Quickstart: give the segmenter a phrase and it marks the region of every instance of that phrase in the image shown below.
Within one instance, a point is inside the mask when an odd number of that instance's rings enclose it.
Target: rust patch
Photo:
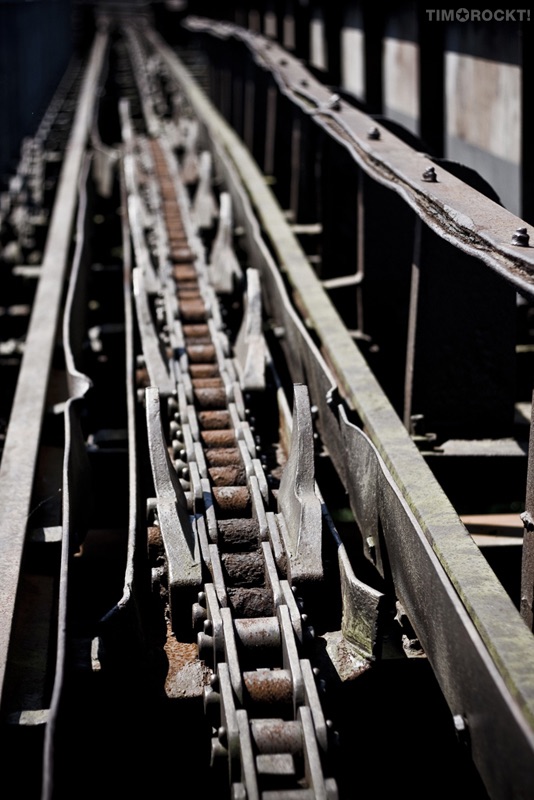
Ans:
[[[201,428],[207,430],[211,430],[226,429],[230,427],[231,423],[230,415],[227,410],[208,410],[198,412],[198,421]]]
[[[209,387],[202,388],[198,387],[197,382],[195,382],[193,389],[196,402],[199,408],[213,410],[224,409],[227,405],[227,400],[226,393],[224,386],[215,388]],[[208,379],[211,380],[219,380],[217,379]]]
[[[290,753],[294,755],[302,754],[303,746],[302,727],[300,723],[292,720],[288,721],[278,720],[251,720],[251,733],[258,751],[263,754],[284,753]]]
[[[214,487],[212,492],[215,506],[221,513],[246,513],[250,511],[251,504],[250,491],[245,487],[238,486],[234,487]]]
[[[192,280],[184,280],[177,284],[177,293],[180,298],[185,297],[194,297],[200,300],[201,297],[197,282]]]
[[[145,388],[150,385],[150,381],[147,369],[143,367],[136,370],[136,385],[140,388]]]
[[[191,378],[204,377],[213,377],[219,374],[219,369],[217,364],[201,363],[190,364],[190,372]],[[199,419],[202,413],[224,413],[222,412],[200,412]],[[218,427],[227,427],[225,426],[215,426]]]
[[[209,326],[206,324],[185,324],[181,327],[186,338],[195,338],[208,336],[210,335]]]
[[[257,549],[259,545],[259,525],[256,519],[249,518],[235,518],[237,519],[221,520],[218,523],[218,532],[219,540],[226,551],[230,550],[231,548],[243,550]]]
[[[235,448],[239,454],[236,446],[237,442],[234,428],[228,428],[230,429],[206,430],[200,432],[201,440],[205,447],[210,448]],[[221,465],[220,461],[218,465]]]
[[[212,377],[210,378],[197,378],[192,381],[194,389],[199,389],[199,390],[211,388],[223,388],[224,384],[222,378],[218,377]]]
[[[218,487],[227,486],[243,486],[247,484],[245,467],[241,465],[234,465],[236,466],[213,467],[209,468],[209,474],[214,486]]]
[[[271,616],[275,613],[272,594],[269,590],[259,587],[251,587],[247,588],[237,587],[227,588],[229,602],[235,616],[245,619],[256,618],[262,616]]]
[[[169,620],[167,620],[167,631],[164,649],[167,660],[167,672],[165,678],[165,692],[167,697],[175,699],[197,697],[202,696],[204,686],[208,685],[211,672],[198,658],[198,649],[196,644],[187,642],[181,642],[177,640],[172,631]]]
[[[237,464],[241,462],[241,455],[239,449],[235,447],[230,447],[222,446],[217,449],[207,449],[204,454],[208,466],[221,466]]]
[[[188,356],[191,361],[204,363],[216,361],[216,353],[213,345],[193,345],[185,347]]]
[[[243,676],[243,683],[251,701],[255,703],[259,703],[263,705],[287,705],[292,703],[292,684],[291,677],[288,671],[284,670],[273,670],[269,671],[245,672]]]
[[[191,300],[183,300],[180,305],[180,310],[183,322],[204,322],[206,318],[207,314],[205,306],[202,302]]]
[[[260,587],[264,585],[265,581],[265,567],[262,553],[256,552],[251,553],[224,553],[221,557],[221,561],[229,583],[235,587],[239,586],[244,587]]]

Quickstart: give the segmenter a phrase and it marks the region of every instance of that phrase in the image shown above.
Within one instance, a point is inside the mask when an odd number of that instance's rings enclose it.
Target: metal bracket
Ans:
[[[292,434],[290,454],[282,477],[278,494],[278,507],[284,518],[285,526],[281,526],[284,543],[288,556],[288,571],[292,582],[298,584],[321,581],[323,577],[322,552],[322,514],[320,501],[315,493],[313,428],[308,390],[304,384],[295,384]]]
[[[244,318],[237,339],[235,349],[240,375],[240,384],[243,391],[264,391],[266,384],[265,374],[266,350],[262,332],[262,303],[259,271],[254,269],[248,269],[246,273],[247,277],[247,290],[245,299]]]
[[[219,222],[217,232],[210,255],[210,273],[211,281],[216,291],[222,294],[231,294],[234,288],[234,281],[242,279],[242,270],[235,253],[233,246],[233,219],[231,195],[227,192],[223,192],[220,197]]]
[[[210,151],[203,151],[200,156],[199,165],[199,180],[198,185],[191,208],[191,215],[197,230],[206,229],[210,229],[218,215],[218,211],[217,204],[212,189],[212,157]]]
[[[174,631],[192,630],[191,615],[191,608],[194,598],[202,586],[202,573],[200,551],[197,535],[188,512],[187,499],[172,464],[165,441],[161,419],[159,392],[156,387],[148,387],[146,391],[146,412],[150,461],[157,500],[157,511],[167,564],[167,576],[170,595],[171,617]],[[188,612],[188,620],[184,616],[184,610]]]

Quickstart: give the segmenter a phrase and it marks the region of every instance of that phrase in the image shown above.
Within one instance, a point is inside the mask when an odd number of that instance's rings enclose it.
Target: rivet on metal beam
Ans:
[[[434,167],[429,167],[428,169],[423,172],[422,177],[423,180],[429,182],[436,182],[437,180],[437,175]]]
[[[380,131],[377,127],[373,127],[368,131],[367,138],[371,140],[379,140],[381,136]]]
[[[452,716],[455,730],[458,740],[461,745],[465,747],[469,746],[470,740],[469,731],[466,718],[461,714],[456,714]]]
[[[522,227],[517,229],[512,238],[512,244],[519,246],[525,247],[529,247],[529,236],[527,232],[527,228]]]
[[[301,85],[305,87],[309,86],[308,85],[308,80],[304,78],[302,78],[300,82]]]
[[[341,110],[341,99],[338,94],[333,93],[330,97],[327,103],[328,108],[336,111]]]

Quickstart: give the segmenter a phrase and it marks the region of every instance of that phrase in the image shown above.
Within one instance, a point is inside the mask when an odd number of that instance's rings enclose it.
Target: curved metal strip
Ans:
[[[136,420],[134,331],[134,317],[131,278],[132,268],[132,253],[130,233],[127,214],[121,216],[123,256],[123,282],[126,378],[125,387],[127,414],[128,444],[128,475],[129,479],[128,510],[128,538],[126,564],[122,594],[115,605],[102,618],[101,636],[105,643],[106,652],[119,652],[122,658],[127,659],[131,657],[132,643],[134,648],[142,639],[141,611],[138,606],[136,587],[136,577],[139,573],[134,569],[138,556],[137,540],[142,517],[138,492],[138,474]],[[121,169],[121,180],[120,185],[123,208],[126,204],[126,191],[124,169]],[[141,662],[140,654],[136,652],[137,663]]]
[[[59,575],[59,589],[55,676],[49,715],[45,735],[43,763],[44,767],[42,800],[53,797],[55,754],[57,733],[61,724],[61,712],[66,664],[68,625],[69,575],[73,554],[79,549],[87,531],[91,498],[89,465],[80,417],[85,395],[92,385],[89,378],[78,370],[77,363],[81,353],[81,332],[87,328],[79,322],[84,318],[86,303],[88,198],[88,182],[92,158],[85,156],[79,187],[79,202],[76,230],[76,246],[67,294],[63,324],[63,340],[70,397],[65,404],[65,446],[63,462],[62,531],[61,561]]]

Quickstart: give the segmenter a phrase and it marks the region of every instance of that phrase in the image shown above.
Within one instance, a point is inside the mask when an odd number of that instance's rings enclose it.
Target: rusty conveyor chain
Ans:
[[[246,394],[241,391],[236,363],[219,315],[218,302],[199,254],[198,237],[192,236],[184,188],[177,187],[176,170],[168,165],[174,155],[160,138],[138,138],[136,148],[137,199],[152,221],[152,237],[147,237],[158,249],[144,252],[145,263],[160,264],[150,273],[149,284],[159,286],[156,294],[149,297],[145,273],[133,277],[142,340],[153,345],[157,336],[161,360],[153,346],[147,351],[139,378],[148,384],[145,397],[149,444],[156,495],[153,522],[164,551],[173,633],[186,636],[193,617],[198,636],[199,657],[212,668],[212,678],[203,702],[215,730],[212,746],[212,761],[228,761],[233,797],[277,797],[336,798],[336,781],[327,775],[329,736],[310,659],[303,657],[314,634],[288,580],[287,555],[283,547],[285,514],[272,510],[274,501],[258,454],[255,434],[247,418]],[[294,387],[299,429],[306,424],[311,435],[311,419],[306,386]],[[161,389],[153,378],[167,368],[169,379]],[[154,230],[159,210],[165,223],[164,230]],[[311,497],[310,505],[321,512],[318,498]],[[167,270],[161,258],[162,250],[168,255]]]
[[[324,292],[248,153],[148,25],[125,29],[111,42],[100,32],[89,63],[57,197],[43,265],[24,265],[25,274],[42,272],[33,333],[29,338],[1,476],[0,566],[3,615],[0,636],[0,673],[10,664],[12,603],[21,591],[18,570],[27,543],[54,551],[60,602],[56,643],[43,651],[44,678],[55,685],[28,707],[11,692],[15,670],[5,683],[3,696],[18,753],[25,746],[24,729],[45,733],[41,800],[69,796],[75,783],[67,766],[80,746],[70,728],[88,684],[99,698],[90,714],[99,729],[96,737],[83,714],[75,722],[95,751],[86,758],[95,768],[85,796],[90,796],[108,767],[106,745],[125,724],[114,696],[128,679],[127,703],[136,717],[143,699],[129,692],[147,666],[179,728],[188,729],[170,658],[164,687],[150,647],[185,647],[195,654],[195,706],[204,704],[216,783],[229,784],[232,798],[338,798],[345,779],[334,760],[343,748],[353,789],[353,738],[346,731],[356,718],[365,738],[370,712],[360,709],[367,682],[353,679],[367,671],[374,681],[386,660],[401,657],[388,651],[393,599],[398,599],[396,623],[409,617],[421,658],[437,676],[456,728],[472,741],[472,754],[495,797],[520,796],[532,780],[532,635],[522,624],[451,507],[430,480],[419,453],[391,411],[344,325],[324,299]],[[101,319],[127,342],[113,352],[114,401],[125,359],[127,411],[115,420],[109,382],[98,381],[109,416],[86,420],[85,392],[93,376],[84,357],[82,309],[95,295],[84,295],[86,248],[95,230],[89,200],[97,185],[97,212],[114,204],[120,187],[121,225],[114,220],[115,275],[122,284],[124,307]],[[92,603],[94,615],[79,629],[69,584],[76,589],[76,567],[90,567],[92,546],[108,533],[108,520],[100,519],[88,535],[87,560],[77,550],[88,521],[84,457],[89,453],[94,478],[107,450],[94,443],[106,440],[128,465],[129,509],[121,518],[128,550],[112,595],[93,603],[94,582],[81,600],[83,619]],[[359,581],[315,481],[319,453],[341,480],[362,537],[363,552],[381,575],[393,572],[387,596]],[[66,423],[57,525],[34,529],[42,497],[31,492],[41,476],[35,473],[43,410]],[[101,144],[94,110],[110,46],[115,45],[121,74],[107,98],[120,91],[121,145]],[[63,402],[48,407],[50,357],[57,347],[67,365]],[[357,686],[358,705],[341,702],[330,677]],[[293,398],[293,418],[272,361],[278,357]],[[54,336],[68,271],[69,279],[61,342]],[[112,733],[99,744],[103,710]],[[141,631],[145,603],[155,615]],[[118,506],[114,479],[106,497]],[[336,109],[322,108],[319,118],[328,121]],[[134,764],[131,782],[143,771]]]
[[[532,639],[508,597],[470,537],[381,390],[375,378],[325,292],[247,147],[199,88],[179,58],[157,34],[146,27],[143,37],[161,57],[165,67],[181,87],[198,120],[219,174],[223,175],[230,189],[246,239],[260,272],[267,316],[278,331],[292,380],[306,380],[317,414],[315,423],[347,492],[369,559],[384,576],[391,570],[394,589],[433,668],[453,716],[469,729],[472,756],[487,787],[498,797],[523,790],[530,780],[534,740],[532,734],[532,676],[523,666],[531,661]],[[337,99],[298,62],[272,41],[246,34],[253,61],[273,74],[278,89],[298,105],[300,95],[292,90],[298,80],[317,96],[317,113],[307,116],[326,130],[331,119],[351,126],[351,135],[365,153],[372,151],[374,161],[398,159],[398,174],[420,196],[424,191],[439,207],[449,208],[448,194],[460,190],[470,208],[463,221],[477,219],[481,230],[490,230],[484,218],[488,207],[484,199],[450,176],[429,185],[421,175],[424,157],[382,130],[379,141],[366,137],[373,120]],[[488,237],[489,250],[479,257],[500,272],[502,257],[513,262],[506,274],[515,283],[514,264],[531,258],[525,249],[520,250],[508,240],[519,222],[499,209],[499,230]],[[353,624],[342,623],[343,635],[363,631],[381,602],[352,582],[350,589],[344,587],[343,607],[354,613]],[[254,69],[247,78],[245,116],[252,120],[257,110],[264,113],[272,88],[262,93],[262,79],[254,90]],[[186,28],[222,34],[216,23],[187,19]],[[350,150],[359,167],[381,185],[384,178],[357,156],[354,146]],[[494,750],[497,737],[501,755],[499,771],[495,771]],[[419,214],[421,208],[402,191],[402,199]],[[374,653],[375,631],[369,630],[370,651]],[[307,331],[317,335],[319,353]],[[476,675],[477,693],[471,690],[472,675]],[[454,239],[461,252],[465,242]],[[290,288],[286,293],[280,272]],[[531,289],[521,280],[521,289]]]

